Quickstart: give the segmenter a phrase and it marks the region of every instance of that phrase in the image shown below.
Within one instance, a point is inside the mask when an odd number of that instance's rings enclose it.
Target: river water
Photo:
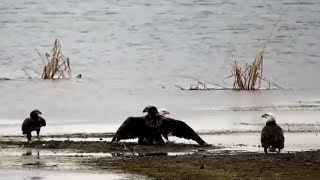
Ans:
[[[320,75],[319,69],[320,45],[318,41],[320,37],[320,2],[316,0],[284,0],[280,1],[246,0],[167,0],[159,1],[137,0],[112,0],[108,1],[98,0],[89,1],[75,0],[55,1],[18,0],[14,1],[4,0],[0,2],[0,76],[12,79],[0,82],[0,134],[5,135],[21,135],[20,127],[23,120],[29,115],[30,111],[36,108],[40,109],[47,121],[48,126],[42,129],[42,134],[85,132],[114,132],[128,116],[140,116],[144,107],[150,105],[168,109],[171,117],[183,120],[201,133],[208,134],[218,132],[244,132],[251,131],[258,132],[262,129],[264,122],[260,117],[265,111],[274,113],[279,124],[287,131],[312,132],[317,133],[320,129],[320,84],[317,79]],[[266,47],[264,66],[264,74],[268,79],[286,89],[284,90],[264,90],[252,92],[224,91],[182,91],[174,85],[186,87],[197,82],[184,76],[191,77],[224,85],[224,79],[230,75],[230,61],[227,56],[230,49],[235,49],[239,58],[251,63],[256,53],[261,49],[269,32],[273,33],[270,43]],[[62,46],[62,53],[70,58],[73,77],[82,73],[83,79],[59,80],[40,80],[42,62],[35,49],[43,53],[51,50],[55,38],[59,39]],[[29,80],[22,68],[26,70],[33,78]],[[231,86],[233,82],[227,81],[225,86]]]

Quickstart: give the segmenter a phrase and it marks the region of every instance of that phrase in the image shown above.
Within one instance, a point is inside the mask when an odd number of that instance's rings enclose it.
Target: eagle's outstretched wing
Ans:
[[[145,118],[143,117],[128,117],[119,128],[114,136],[112,140],[112,142],[117,142],[121,140],[122,139],[133,139],[139,137],[142,131],[142,129],[145,125]]]
[[[164,117],[163,116],[162,121],[160,128],[161,134],[167,139],[168,134],[182,138],[189,139],[191,139],[195,141],[202,146],[206,146],[208,145],[193,129],[184,122],[180,120],[176,120],[171,118]]]

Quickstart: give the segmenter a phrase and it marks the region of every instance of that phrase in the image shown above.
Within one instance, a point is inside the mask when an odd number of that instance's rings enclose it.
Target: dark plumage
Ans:
[[[145,112],[151,111],[146,116],[136,117],[128,117],[119,128],[116,133],[112,139],[112,142],[117,142],[123,139],[131,139],[138,138],[139,145],[140,144],[162,144],[166,143],[164,142],[158,129],[153,125],[157,125],[156,120],[159,115],[158,114],[157,110],[149,106],[142,111]]]
[[[37,133],[38,138],[39,137],[40,131],[42,126],[46,126],[46,122],[45,119],[38,115],[42,113],[39,110],[35,109],[30,113],[30,117],[25,119],[22,125],[22,134],[26,134],[27,136],[28,141],[31,141],[32,136],[31,132],[34,131],[38,132]]]
[[[119,128],[114,136],[112,140],[112,142],[117,142],[123,139],[131,139],[138,138],[139,145],[140,144],[150,144],[154,142],[154,137],[153,139],[154,132],[152,132],[153,128],[149,127],[147,123],[147,119],[145,115],[140,117],[128,117]],[[159,142],[157,143],[162,144],[165,142],[162,140],[164,142]]]
[[[146,144],[165,144],[161,136],[162,134],[168,141],[168,135],[170,134],[178,137],[187,139],[191,139],[203,146],[207,146],[207,143],[201,139],[197,133],[190,127],[182,121],[169,118],[160,115],[156,107],[152,106],[148,106],[142,111],[149,113],[145,116],[141,117],[131,117],[127,118],[125,122],[120,126],[112,140],[112,142],[116,142],[122,139],[139,138],[139,143]]]
[[[160,126],[160,132],[168,141],[168,136],[169,134],[180,138],[190,139],[195,141],[202,146],[206,146],[208,145],[193,129],[184,122],[180,120],[178,120],[171,118],[166,117],[162,117]]]
[[[262,115],[262,118],[267,118],[267,121],[265,126],[262,130],[261,135],[261,140],[262,146],[264,149],[264,151],[267,155],[267,151],[269,147],[272,150],[278,149],[278,153],[280,153],[280,150],[284,148],[284,136],[283,131],[281,127],[277,125],[276,121],[273,115],[268,113]]]

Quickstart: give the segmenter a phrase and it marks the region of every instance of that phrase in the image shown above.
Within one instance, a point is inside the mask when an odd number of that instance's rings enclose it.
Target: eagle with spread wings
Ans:
[[[166,110],[160,110],[160,113],[155,106],[148,106],[142,111],[148,113],[147,115],[139,117],[128,117],[119,128],[113,138],[111,142],[117,142],[123,139],[131,139],[138,138],[139,144],[163,144],[165,143],[162,136],[167,140],[169,135],[175,136],[181,138],[190,139],[196,141],[199,145],[204,146],[208,145],[191,127],[181,120],[177,120],[172,118],[165,117],[165,115],[170,113]]]

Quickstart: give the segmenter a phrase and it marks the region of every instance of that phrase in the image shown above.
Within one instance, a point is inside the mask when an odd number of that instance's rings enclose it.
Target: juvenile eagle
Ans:
[[[142,111],[149,113],[145,116],[141,117],[130,117],[120,126],[112,140],[112,142],[116,142],[122,139],[139,138],[139,143],[143,142],[145,144],[165,144],[161,136],[162,134],[168,141],[168,135],[170,134],[178,137],[187,139],[191,139],[195,141],[202,146],[207,146],[208,144],[200,138],[198,134],[190,127],[185,123],[183,121],[177,120],[170,118],[165,117],[164,115],[169,113],[169,112],[165,110],[161,111],[162,115],[161,116],[155,106],[148,106]]]
[[[22,134],[26,134],[27,136],[28,141],[31,141],[32,136],[31,132],[34,131],[38,132],[37,133],[37,137],[39,137],[41,127],[44,126],[46,126],[46,123],[45,119],[38,115],[43,113],[36,109],[30,113],[30,117],[25,119],[23,122],[22,127]]]
[[[267,151],[269,147],[272,150],[278,149],[278,153],[280,153],[280,150],[284,148],[284,139],[283,131],[281,127],[277,125],[275,118],[271,113],[267,113],[262,115],[262,118],[266,118],[267,120],[265,127],[262,129],[261,136],[261,140],[262,146],[264,149],[264,151],[267,155]]]

